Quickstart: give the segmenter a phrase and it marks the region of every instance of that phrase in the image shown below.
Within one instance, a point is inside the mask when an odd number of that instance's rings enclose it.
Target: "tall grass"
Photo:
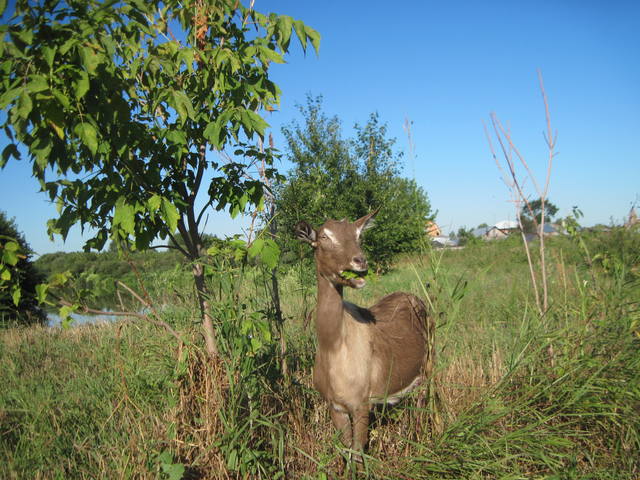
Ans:
[[[314,279],[311,265],[297,265],[281,275],[289,376],[282,376],[278,338],[263,276],[259,270],[244,271],[228,265],[212,275],[215,311],[224,355],[213,363],[202,349],[189,292],[159,278],[157,292],[165,284],[165,320],[184,336],[184,345],[153,325],[127,322],[62,330],[39,328],[6,330],[0,334],[0,367],[3,373],[0,394],[0,478],[434,478],[638,478],[640,471],[640,320],[637,234],[626,230],[584,237],[581,242],[555,238],[548,243],[549,309],[546,318],[540,318],[531,292],[526,256],[515,240],[477,245],[454,251],[431,251],[399,261],[389,273],[369,283],[366,289],[348,292],[351,300],[366,306],[394,290],[410,291],[428,300],[437,319],[437,364],[430,394],[421,389],[395,408],[375,410],[364,471],[357,472],[344,465],[337,435],[331,424],[326,405],[312,387]],[[547,345],[553,343],[555,362],[548,362]]]

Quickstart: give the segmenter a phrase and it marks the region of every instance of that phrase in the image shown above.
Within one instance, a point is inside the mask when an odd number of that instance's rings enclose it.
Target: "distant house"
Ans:
[[[458,246],[458,241],[447,236],[443,235],[432,237],[431,241],[433,247],[438,248],[454,247]]]
[[[544,236],[555,236],[560,235],[561,231],[559,226],[553,224],[545,223],[543,227],[543,232]],[[541,226],[539,226],[537,231],[540,231]]]
[[[490,226],[482,237],[489,240],[505,238],[512,233],[519,231],[519,226],[517,221],[509,221],[505,220],[497,223],[491,227]]]
[[[433,238],[438,237],[442,235],[442,232],[438,225],[433,221],[428,221],[425,226],[425,232],[428,236]]]
[[[484,238],[488,232],[491,228],[492,227],[484,226],[486,227],[481,227],[474,229],[471,233],[474,237],[479,238]]]
[[[546,237],[553,236],[557,236],[563,233],[562,228],[557,225],[545,223],[543,228],[544,236]],[[525,238],[528,243],[539,238],[539,233],[526,233]],[[538,232],[540,232],[540,225],[538,228]]]

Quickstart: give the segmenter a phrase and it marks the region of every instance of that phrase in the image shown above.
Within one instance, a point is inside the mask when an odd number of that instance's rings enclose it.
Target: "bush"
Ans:
[[[293,226],[302,219],[318,226],[328,219],[355,219],[365,215],[377,208],[381,209],[376,218],[376,228],[368,232],[364,247],[370,261],[380,269],[385,269],[400,254],[418,250],[425,238],[425,224],[434,217],[426,193],[413,181],[400,176],[400,154],[394,152],[395,139],[387,139],[387,126],[380,122],[378,113],[371,114],[365,126],[355,125],[356,135],[354,139],[342,139],[340,120],[336,117],[328,118],[322,111],[321,98],[308,97],[306,106],[299,109],[304,118],[304,126],[295,122],[283,129],[287,142],[287,157],[295,166],[284,183],[276,189],[279,237],[284,261],[293,261],[302,252],[293,238]]]
[[[23,324],[44,323],[47,317],[40,307],[37,299],[36,286],[44,281],[44,275],[36,269],[30,258],[33,253],[22,234],[18,230],[14,220],[8,219],[5,213],[0,210],[0,326],[7,326],[13,324]]]

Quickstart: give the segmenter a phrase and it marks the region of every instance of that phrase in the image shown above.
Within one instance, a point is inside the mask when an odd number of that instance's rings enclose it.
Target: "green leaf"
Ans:
[[[184,62],[188,70],[191,74],[193,71],[193,67],[195,55],[194,50],[190,48],[184,48],[179,51],[178,58],[179,60]]]
[[[15,306],[17,307],[19,304],[21,296],[21,291],[20,287],[16,286],[14,286],[12,293],[12,299]]]
[[[70,328],[74,321],[74,320],[71,316],[72,313],[74,313],[77,307],[75,306],[69,306],[65,305],[59,309],[58,314],[61,320],[61,325],[64,330]]]
[[[22,87],[6,90],[0,97],[0,109],[4,109],[11,103],[19,96],[23,89]]]
[[[69,98],[63,93],[57,89],[54,88],[52,91],[53,95],[58,101],[63,108],[69,108],[71,104],[70,103]]]
[[[2,270],[0,270],[0,280],[7,282],[10,280],[11,280],[11,273],[9,269],[0,264],[0,267],[2,267]]]
[[[63,305],[65,306],[60,307],[58,313],[58,314],[61,319],[61,320],[65,320],[69,318],[71,314],[75,311],[75,308],[72,306]]]
[[[176,231],[179,218],[180,218],[180,214],[175,206],[167,199],[163,197],[162,199],[161,212],[161,216],[166,223],[169,230],[172,233]]]
[[[97,151],[98,145],[97,137],[97,133],[94,127],[90,123],[84,122],[76,125],[74,132],[89,149],[95,155]]]
[[[72,276],[70,271],[64,271],[66,272],[57,273],[51,276],[49,283],[50,286],[55,287],[59,287],[64,285],[68,282],[71,277]]]
[[[89,89],[89,78],[87,72],[81,70],[80,74],[80,78],[76,81],[75,86],[75,96],[77,100],[81,99],[85,95]]]
[[[220,136],[222,130],[222,126],[218,120],[209,123],[205,129],[203,133],[204,137],[210,143],[217,149],[221,149],[224,143]]]
[[[269,269],[273,269],[277,266],[280,255],[280,249],[276,242],[271,239],[266,239],[264,247],[260,255],[260,257],[263,262]]]
[[[2,160],[0,163],[0,167],[4,166],[8,161],[11,156],[18,160],[20,159],[20,154],[18,150],[16,144],[10,143],[3,149],[2,156]]]
[[[247,136],[251,137],[254,132],[259,134],[262,137],[264,137],[264,133],[266,129],[270,125],[258,114],[250,110],[243,110],[240,115],[241,121],[244,128]]]
[[[265,46],[259,46],[259,50],[261,54],[261,60],[263,56],[270,61],[280,64],[284,64],[285,62],[281,54]]]
[[[320,42],[321,37],[319,33],[319,32],[308,26],[305,26],[307,35],[311,42],[314,47],[317,56],[319,54]]]
[[[185,93],[181,91],[173,91],[172,94],[174,102],[173,105],[181,119],[182,123],[186,122],[189,118],[194,119],[195,117],[195,112],[193,106],[191,102]]]
[[[63,43],[61,47],[60,46],[60,51],[61,55],[65,55],[78,41],[76,37],[72,37]]]
[[[259,257],[263,264],[271,270],[277,266],[280,255],[280,249],[276,243],[276,242],[271,239],[267,239],[257,238],[252,242],[247,251],[250,258]]]
[[[37,93],[49,89],[48,80],[42,75],[30,75],[29,78],[29,83],[26,85],[31,93]]]
[[[170,451],[165,450],[157,456],[159,462],[163,471],[169,478],[169,480],[181,480],[183,477],[185,472],[185,468],[182,464],[173,462],[173,456]]]
[[[48,123],[55,132],[59,138],[59,139],[64,140],[64,129],[60,126],[55,123],[51,120],[48,120]]]
[[[18,114],[21,118],[26,119],[31,111],[33,106],[30,96],[28,94],[26,89],[23,89],[18,100],[17,111]]]
[[[151,212],[156,212],[160,207],[162,201],[162,197],[156,194],[154,194],[147,202],[148,210]]]
[[[3,263],[11,266],[15,266],[18,262],[20,258],[19,251],[19,247],[17,243],[12,241],[8,241],[4,246],[2,256],[2,261]]]
[[[169,464],[171,465],[165,464],[163,466],[163,470],[168,476],[169,480],[181,480],[183,477],[185,472],[185,468],[181,463]]]
[[[303,22],[299,20],[296,20],[293,22],[296,33],[304,52],[305,51],[306,53],[307,39],[307,38],[305,26]]]
[[[264,246],[264,240],[260,238],[256,238],[249,247],[247,251],[248,254],[250,258],[253,258],[260,254]]]
[[[22,29],[18,31],[13,30],[11,33],[16,35],[21,41],[28,45],[31,45],[32,41],[33,41],[34,33],[33,29]]]
[[[176,145],[186,146],[188,142],[187,143],[186,133],[182,130],[169,130],[166,135],[167,140]]]
[[[117,201],[115,206],[115,210],[113,218],[113,226],[119,226],[121,230],[128,234],[134,234],[135,228],[135,211],[133,206],[126,203],[126,199],[124,197],[120,197]]]
[[[279,31],[279,45],[284,52],[288,51],[293,25],[293,21],[292,17],[285,15],[280,15],[277,22],[277,27]]]
[[[39,304],[42,304],[46,302],[48,288],[48,284],[39,284],[35,286],[36,298]]]
[[[89,73],[93,74],[96,70],[100,62],[99,56],[92,48],[85,46],[81,46],[79,50],[80,55],[82,63],[85,68]]]
[[[52,67],[55,56],[56,49],[51,47],[46,46],[42,48],[42,55],[50,69]]]
[[[4,247],[7,251],[16,252],[19,250],[19,246],[17,242],[12,241],[8,241],[4,246]]]

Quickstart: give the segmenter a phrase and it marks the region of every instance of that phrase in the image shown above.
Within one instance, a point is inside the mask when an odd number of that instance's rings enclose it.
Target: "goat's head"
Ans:
[[[353,222],[330,220],[326,221],[321,227],[315,229],[305,221],[299,222],[295,228],[296,235],[300,240],[310,244],[315,249],[315,256],[318,273],[334,284],[348,286],[354,288],[362,288],[365,284],[364,276],[367,272],[368,265],[360,245],[360,238],[363,231],[372,226],[374,218],[379,209]],[[345,277],[346,272],[356,273],[356,277]]]

